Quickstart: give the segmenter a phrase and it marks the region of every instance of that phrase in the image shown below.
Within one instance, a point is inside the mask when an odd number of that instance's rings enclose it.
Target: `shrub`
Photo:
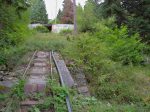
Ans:
[[[145,45],[144,44],[140,42],[138,34],[128,36],[128,29],[124,26],[123,25],[120,29],[110,24],[104,25],[107,23],[100,22],[102,23],[97,23],[95,27],[96,28],[95,33],[88,33],[80,35],[79,39],[77,39],[78,56],[81,61],[80,60],[80,65],[82,65],[87,73],[93,75],[87,75],[88,78],[90,83],[94,85],[95,84],[93,93],[96,93],[97,97],[101,99],[119,103],[130,103],[128,104],[141,102],[142,97],[137,94],[135,90],[133,90],[137,87],[135,86],[136,82],[134,79],[133,75],[132,70],[128,71],[124,73],[124,65],[140,65],[140,63],[144,60],[143,55],[143,50],[145,49]],[[112,27],[110,28],[107,26],[111,25]]]
[[[99,28],[98,26],[97,32],[93,35],[92,33],[91,37],[93,40],[95,44],[94,46],[90,45],[93,43],[89,43],[89,45],[89,46],[94,47],[98,44],[100,43],[104,45],[106,48],[108,53],[107,56],[110,59],[116,62],[121,62],[123,64],[128,64],[132,63],[133,64],[137,64],[141,63],[144,59],[143,58],[143,53],[145,46],[142,42],[141,44],[138,34],[133,35],[129,36],[128,37],[128,32],[126,27],[124,26],[120,27],[122,28],[117,28],[111,29],[106,26],[102,25],[103,24],[98,24]],[[95,42],[95,41],[99,41],[100,42]]]
[[[69,29],[64,29],[66,30],[63,30],[59,33],[64,35],[71,34],[72,34],[73,31]]]
[[[12,70],[15,66],[20,58],[22,58],[23,55],[27,52],[27,48],[23,45],[22,46],[20,45],[21,46],[11,47],[7,49],[1,50],[0,53],[0,66],[5,65],[5,69],[10,70]]]
[[[38,26],[34,29],[37,31],[43,33],[48,33],[50,31],[44,26]]]
[[[91,70],[92,69],[99,69],[103,62],[100,61],[104,60],[108,60],[121,63],[124,64],[131,64],[129,63],[136,64],[141,64],[139,63],[143,61],[143,54],[142,50],[144,49],[144,45],[137,39],[137,35],[131,36],[132,37],[123,38],[119,36],[116,36],[119,34],[114,34],[114,32],[111,32],[108,34],[104,32],[100,33],[100,34],[98,33],[94,35],[88,35],[90,34],[83,35],[82,39],[81,37],[78,43],[78,48],[80,49],[81,55],[83,62],[89,66]],[[123,30],[125,29],[120,29],[120,33]],[[125,36],[127,35],[122,35]]]
[[[125,81],[125,79],[118,81],[118,80],[120,77],[116,74],[114,74],[117,79],[116,78],[116,82],[113,82],[114,80],[105,81],[99,85],[101,85],[101,86],[96,88],[98,98],[102,99],[103,100],[115,101],[119,104],[126,103],[130,104],[133,103],[137,103],[141,101],[141,97],[138,96],[133,89],[133,86],[130,85],[130,81]],[[132,86],[132,90],[131,88]]]
[[[123,64],[130,64],[130,63],[134,64],[138,64],[143,61],[143,50],[145,46],[140,42],[138,34],[133,35],[129,36],[128,35],[127,28],[123,26],[123,27],[119,28],[121,29],[116,28],[113,30],[111,30],[110,34],[106,35],[106,38],[105,36],[104,41],[106,41],[108,45],[107,45],[110,51],[109,54],[110,52],[110,58],[114,61],[121,62]]]

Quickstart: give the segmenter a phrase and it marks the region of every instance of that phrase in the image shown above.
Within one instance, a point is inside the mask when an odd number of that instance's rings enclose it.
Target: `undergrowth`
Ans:
[[[2,105],[6,105],[3,107],[1,107],[0,111],[3,112],[16,112],[14,111],[18,110],[20,101],[24,100],[25,98],[24,87],[25,81],[23,80],[19,80],[18,83],[13,86],[9,93],[1,94],[0,95],[1,96],[0,99],[0,104]]]
[[[109,25],[105,25],[105,21],[100,23],[96,23],[95,28],[95,32],[89,33],[81,34],[71,40],[67,47],[62,52],[64,56],[70,63],[69,67],[72,67],[73,70],[76,66],[83,69],[85,73],[90,86],[90,90],[92,95],[94,95],[97,99],[101,101],[104,107],[94,105],[91,109],[97,109],[94,111],[90,110],[90,112],[97,112],[98,110],[102,110],[102,112],[108,111],[111,112],[118,112],[122,111],[124,112],[128,111],[135,112],[139,111],[140,112],[147,112],[150,108],[150,98],[149,93],[150,89],[149,84],[150,78],[149,76],[150,72],[148,69],[150,64],[145,57],[149,57],[148,53],[146,49],[150,48],[139,40],[138,34],[128,36],[128,30],[124,25],[120,28],[114,27],[109,29]]]
[[[65,88],[60,86],[59,81],[58,83],[56,79],[48,79],[48,81],[46,89],[46,97],[45,95],[42,99],[45,101],[42,104],[36,105],[32,107],[29,111],[32,112],[39,112],[47,110],[48,111],[50,109],[55,109],[56,112],[67,112],[66,102],[65,100],[67,93],[68,95],[68,90]]]
[[[150,79],[149,60],[148,62],[149,56],[146,49],[150,49],[140,41],[137,34],[133,35],[129,37],[127,34],[127,30],[125,26],[119,29],[114,27],[114,29],[109,28],[103,24],[97,23],[98,27],[97,31],[94,33],[88,33],[80,34],[76,36],[66,36],[57,34],[49,33],[35,33],[32,37],[27,39],[22,45],[12,48],[4,54],[6,56],[5,60],[8,64],[9,67],[16,64],[16,61],[26,53],[32,51],[39,50],[49,51],[53,49],[61,52],[65,58],[70,63],[69,67],[79,67],[84,70],[89,84],[89,88],[91,93],[95,98],[91,98],[77,97],[73,99],[73,107],[75,111],[80,112],[89,112],[137,112],[147,112],[150,108],[150,98],[149,93],[150,89],[149,85]],[[66,93],[65,88],[61,88],[57,87],[53,89],[56,93],[56,97],[53,99],[49,97],[46,97],[44,105],[38,107],[34,107],[33,110],[36,110],[42,108],[46,108],[50,105],[56,103],[58,111],[65,109],[63,108],[64,102],[62,102]],[[61,94],[57,94],[58,90]],[[11,64],[8,63],[11,62]]]
[[[34,31],[32,31],[32,35],[31,33],[30,37],[23,41],[25,42],[23,43],[13,47],[8,48],[10,49],[5,49],[1,51],[0,52],[0,70],[5,69],[9,70],[11,71],[17,63],[16,62],[22,58],[26,53],[30,52],[34,52],[36,50],[45,50],[43,51],[57,50],[59,51],[65,47],[68,43],[68,41],[62,36],[56,34],[50,33],[38,33]]]

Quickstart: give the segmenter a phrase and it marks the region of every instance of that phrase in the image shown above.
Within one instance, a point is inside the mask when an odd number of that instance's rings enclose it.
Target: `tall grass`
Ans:
[[[2,51],[1,52],[0,59],[1,65],[5,64],[9,70],[13,69],[13,68],[16,64],[17,61],[21,59],[20,58],[28,52],[34,52],[36,50],[43,50],[45,51],[56,50],[60,51],[62,49],[66,46],[68,42],[66,38],[62,36],[56,34],[50,33],[44,33],[32,32],[33,34],[29,36],[29,37],[25,39],[27,40],[24,40],[24,42],[16,46],[12,47],[9,48]]]

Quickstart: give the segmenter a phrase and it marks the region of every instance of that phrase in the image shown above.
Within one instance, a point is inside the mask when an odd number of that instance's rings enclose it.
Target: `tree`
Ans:
[[[28,21],[27,17],[28,19],[27,15],[25,18],[25,12],[26,14],[27,10],[30,5],[28,1],[29,0],[14,0],[16,1],[10,0],[0,0],[0,50],[4,48],[6,48],[10,46],[14,46],[18,44],[20,41],[21,43],[22,38],[23,38],[21,34],[23,34],[24,31],[21,31],[26,29],[23,28],[26,28],[27,27],[22,28],[22,29],[19,27],[23,27],[27,22]],[[20,17],[24,16],[23,17],[23,18]]]
[[[17,13],[20,18],[21,18],[21,12],[27,10],[28,7],[29,9],[30,4],[29,0],[0,0],[0,4],[5,4],[6,6],[6,4],[10,6],[13,5],[11,6],[15,7]]]
[[[122,6],[126,11],[127,9],[128,15],[129,13],[128,18],[128,23],[127,21],[128,29],[129,27],[131,33],[139,32],[141,36],[142,37],[143,37],[142,39],[148,43],[150,43],[150,18],[149,20],[150,16],[150,1],[148,0],[122,0]]]
[[[115,16],[116,18],[116,22],[119,27],[124,23],[125,23],[126,19],[126,14],[123,8],[122,9],[121,0],[106,0],[102,3],[97,5],[97,7],[99,11],[100,12],[96,12],[102,14],[99,16],[103,16],[105,18],[112,17],[110,16]]]
[[[107,18],[113,16],[117,17],[116,18],[116,22],[118,26],[119,27],[124,24],[128,26],[129,30],[129,34],[137,33],[138,32],[141,36],[143,40],[148,41],[149,44],[150,42],[150,32],[149,34],[150,28],[150,1],[148,0],[104,0],[104,2],[100,4],[99,3],[98,4],[99,0],[94,0],[96,5],[95,10],[96,15],[99,15],[96,17],[101,18],[99,17]]]
[[[81,27],[83,20],[83,15],[84,11],[81,5],[79,3],[76,8],[77,16],[77,21],[78,27]]]
[[[11,47],[17,47],[17,45],[21,43],[25,38],[29,33],[30,35],[27,25],[28,27],[29,22],[29,18],[28,14],[29,14],[28,10],[27,10],[30,5],[28,1],[29,0],[0,0],[0,65],[4,63],[7,68],[8,62],[9,64],[8,57],[9,52],[8,52]]]
[[[48,17],[46,9],[45,4],[43,0],[37,0],[34,4],[32,8],[31,15],[31,23],[39,23],[44,24],[48,23]]]
[[[86,3],[84,7],[84,9],[80,6],[82,5],[78,5],[77,8],[77,23],[80,31],[82,32],[93,31],[94,30],[93,25],[95,22],[96,24],[97,19],[94,13],[95,4],[94,4],[93,0],[90,0],[86,1]]]
[[[61,23],[68,24],[72,24],[73,22],[73,4],[71,0],[64,0],[63,5],[63,13],[62,11],[63,14],[61,18]]]
[[[61,21],[62,13],[63,12],[59,9],[57,16],[57,20],[60,21]]]

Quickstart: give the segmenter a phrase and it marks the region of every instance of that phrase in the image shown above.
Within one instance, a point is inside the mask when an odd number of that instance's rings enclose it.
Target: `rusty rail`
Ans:
[[[25,79],[25,76],[30,67],[31,64],[33,59],[34,59],[35,55],[37,52],[38,51],[35,51],[30,60],[23,74],[23,79]]]
[[[59,75],[60,81],[62,87],[65,87],[65,85],[61,72],[59,70],[56,59],[54,55],[54,52],[52,50],[51,55],[52,53],[52,58],[54,61],[54,63],[55,65]],[[67,95],[65,101],[66,99],[66,103],[68,111],[68,112],[72,112],[72,108],[70,100],[69,95]]]

